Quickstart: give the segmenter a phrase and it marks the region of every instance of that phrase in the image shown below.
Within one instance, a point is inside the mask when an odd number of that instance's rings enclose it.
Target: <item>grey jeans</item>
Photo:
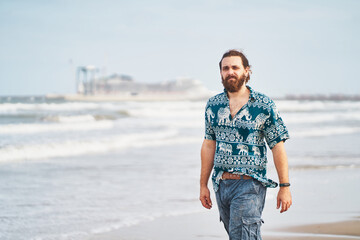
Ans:
[[[222,221],[227,232],[230,240],[261,240],[260,227],[263,221],[262,221],[261,217],[265,202],[266,188],[261,183],[254,179],[234,179],[227,180],[221,180],[218,191],[215,193],[220,215],[220,220]]]

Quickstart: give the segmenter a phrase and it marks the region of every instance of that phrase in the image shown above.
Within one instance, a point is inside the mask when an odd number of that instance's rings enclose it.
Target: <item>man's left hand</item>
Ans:
[[[292,199],[289,187],[280,187],[280,189],[278,193],[277,200],[277,209],[279,209],[281,207],[280,213],[282,213],[288,210],[292,204]]]

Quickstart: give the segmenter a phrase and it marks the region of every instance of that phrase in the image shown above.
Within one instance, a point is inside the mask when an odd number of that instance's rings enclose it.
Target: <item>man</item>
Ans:
[[[220,215],[220,219],[223,223],[230,240],[251,239],[261,239],[260,228],[262,221],[261,217],[264,205],[267,187],[277,187],[277,183],[266,177],[266,168],[267,158],[265,140],[272,152],[275,166],[279,177],[280,187],[277,197],[277,207],[281,213],[287,211],[292,203],[288,173],[288,166],[284,143],[289,137],[288,131],[281,118],[273,101],[265,95],[255,91],[245,84],[250,80],[250,64],[242,52],[235,50],[230,50],[224,54],[219,64],[222,81],[224,88],[224,92],[210,98],[206,106],[205,119],[205,138],[201,150],[200,200],[203,206],[209,210],[212,206],[212,202],[210,198],[210,192],[207,185],[212,169],[213,171],[212,180]]]

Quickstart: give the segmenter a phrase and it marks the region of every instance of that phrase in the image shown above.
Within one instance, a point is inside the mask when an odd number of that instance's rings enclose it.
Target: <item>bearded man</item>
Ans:
[[[267,187],[276,188],[278,183],[266,177],[267,150],[265,140],[272,153],[280,184],[280,188],[277,197],[277,209],[281,208],[280,213],[287,211],[292,204],[288,171],[288,164],[284,143],[289,137],[288,131],[273,101],[265,95],[255,91],[250,87],[246,85],[250,79],[251,67],[248,60],[242,52],[235,50],[230,50],[224,54],[219,64],[224,91],[208,100],[205,113],[205,137],[201,150],[200,200],[205,208],[210,209],[212,205],[208,183],[210,175],[213,169],[212,180],[220,215],[220,219],[223,223],[230,240],[261,239],[260,227],[263,222],[261,218],[264,206]],[[215,114],[208,115],[209,111]]]

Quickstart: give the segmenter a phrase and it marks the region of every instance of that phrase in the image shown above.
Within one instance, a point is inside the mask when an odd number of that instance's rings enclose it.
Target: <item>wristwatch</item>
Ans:
[[[290,183],[280,183],[279,186],[282,187],[289,187],[290,185]]]

